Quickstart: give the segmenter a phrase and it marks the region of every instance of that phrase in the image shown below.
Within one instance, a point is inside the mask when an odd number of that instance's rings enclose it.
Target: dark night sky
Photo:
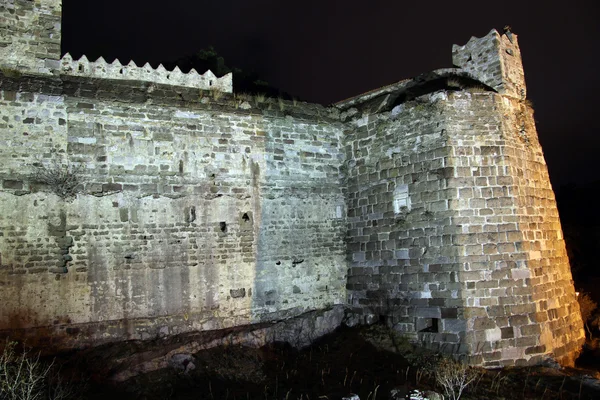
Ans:
[[[600,134],[595,118],[600,112],[600,70],[598,61],[600,49],[600,8],[593,0],[535,1],[479,0],[475,1],[325,0],[226,0],[212,1],[190,0],[63,0],[63,53],[70,52],[76,59],[85,53],[91,61],[102,55],[109,62],[116,58],[125,64],[132,58],[138,65],[176,59],[212,45],[225,58],[227,65],[255,71],[272,85],[303,100],[327,104],[434,69],[451,66],[451,44],[465,44],[471,36],[484,36],[493,28],[500,30],[508,23],[519,37],[530,98],[534,105],[538,130],[555,189],[566,183],[587,183],[598,180],[597,154],[600,150]]]

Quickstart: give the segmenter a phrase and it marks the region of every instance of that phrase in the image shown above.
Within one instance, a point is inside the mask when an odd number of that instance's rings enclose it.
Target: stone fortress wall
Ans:
[[[286,116],[278,104],[233,103],[215,89],[206,92],[190,86],[171,86],[145,80],[103,79],[82,76],[78,68],[68,69],[64,60],[52,74],[30,73],[5,67],[2,79],[0,169],[2,188],[0,195],[1,312],[0,329],[43,328],[39,336],[50,330],[52,340],[63,346],[126,338],[145,338],[188,331],[217,329],[282,318],[346,301],[345,206],[341,170],[344,158],[341,146],[342,124],[321,106],[308,106]],[[49,191],[52,187],[31,177],[41,171],[60,173],[68,163],[80,180],[77,197],[65,200]],[[20,14],[38,12],[30,2],[16,1],[15,8],[3,7],[2,14],[20,19]]]
[[[350,268],[348,286],[350,302],[357,314],[385,315],[393,326],[432,349],[471,355],[471,362],[488,366],[521,365],[540,361],[549,353],[565,363],[571,363],[583,340],[579,314],[554,196],[533,120],[533,112],[525,97],[525,86],[516,34],[501,35],[492,30],[484,39],[473,38],[464,46],[454,48],[454,63],[462,68],[435,71],[412,81],[405,81],[338,105],[341,109],[358,110],[349,121],[355,128],[346,140],[346,154],[351,166],[348,176],[348,211]]]
[[[143,67],[60,57],[60,0],[12,0],[0,6],[0,73],[0,332],[45,340],[58,347],[78,347],[125,339],[146,339],[196,330],[214,330],[301,316],[304,312],[346,306],[348,324],[380,319],[431,348],[470,356],[470,363],[488,366],[532,364],[550,356],[568,365],[576,357],[584,337],[552,189],[528,102],[516,35],[492,33],[452,49],[455,68],[439,70],[349,99],[330,107],[231,94],[231,76],[217,78],[211,73],[188,75]],[[76,178],[79,184],[61,197],[54,192],[47,173]]]

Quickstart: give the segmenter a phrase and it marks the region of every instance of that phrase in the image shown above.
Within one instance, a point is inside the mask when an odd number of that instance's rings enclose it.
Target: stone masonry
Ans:
[[[493,31],[482,39],[472,38],[467,45],[454,48],[454,61],[461,69],[438,70],[410,81],[405,81],[338,104],[347,114],[346,120],[355,127],[347,131],[345,147],[349,166],[347,185],[348,206],[349,300],[356,313],[368,320],[384,316],[392,326],[431,348],[469,356],[472,363],[488,366],[523,365],[540,361],[549,354],[567,364],[572,363],[584,338],[554,197],[533,120],[531,108],[524,97],[524,81],[520,59],[498,62],[498,56],[519,57],[516,34],[510,38]]]
[[[453,49],[454,68],[438,70],[349,99],[330,107],[231,93],[231,77],[163,70],[60,56],[61,0],[10,0],[0,7],[0,333],[56,348],[78,348],[124,339],[147,339],[197,330],[207,331],[280,320],[341,304],[347,307],[347,323],[368,323],[381,320],[429,348],[469,357],[470,363],[487,366],[535,364],[548,357],[570,365],[578,353],[584,337],[552,189],[526,94],[517,36],[492,32]]]

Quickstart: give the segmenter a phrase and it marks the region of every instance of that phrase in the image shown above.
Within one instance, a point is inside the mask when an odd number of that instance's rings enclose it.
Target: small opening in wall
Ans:
[[[439,319],[437,318],[420,318],[417,322],[417,327],[419,332],[430,333],[438,333],[439,331]]]
[[[411,200],[409,196],[408,185],[406,184],[401,184],[396,186],[393,196],[393,205],[395,214],[405,214],[410,211],[411,207]]]
[[[84,66],[81,64],[79,64],[78,69],[79,72],[83,72],[84,70]]]
[[[209,81],[209,86],[212,86],[212,82],[213,83],[210,79]]]
[[[189,212],[188,218],[188,222],[191,223],[195,221],[196,219],[196,210],[195,206],[191,206]]]
[[[244,213],[242,217],[242,220],[246,222],[248,222],[250,219],[248,214],[246,213]]]
[[[122,67],[119,71],[119,74],[124,74],[124,70]]]
[[[220,228],[221,232],[226,233],[227,231],[227,226],[226,222],[220,222]]]

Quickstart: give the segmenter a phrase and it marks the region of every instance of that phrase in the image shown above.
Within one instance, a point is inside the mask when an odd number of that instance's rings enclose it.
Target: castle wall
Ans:
[[[382,88],[338,104],[336,109],[230,93],[231,75],[217,78],[209,71],[201,75],[121,63],[59,57],[61,0],[13,0],[0,5],[0,241],[0,336],[27,339],[29,344],[68,348],[126,339],[147,339],[196,330],[205,331],[278,320],[348,302],[356,323],[381,320],[430,349],[466,356],[472,364],[493,366],[534,364],[549,356],[569,365],[578,353],[584,337],[553,194],[526,94],[517,35],[492,32],[453,49],[453,61],[460,69],[443,69]],[[290,326],[313,327],[322,335],[342,321],[339,306],[329,317],[314,315],[314,324],[303,321]]]
[[[533,122],[531,109],[523,102],[489,92],[467,92],[440,91],[398,106],[390,112],[355,121],[357,127],[347,148],[349,166],[349,255],[351,265],[348,281],[350,303],[366,321],[383,317],[393,327],[412,336],[421,343],[436,350],[468,355],[471,363],[491,366],[535,364],[549,355],[567,364],[571,363],[584,339],[554,198]]]
[[[62,10],[62,0],[7,0],[0,4],[0,55],[0,67],[5,73],[9,71],[15,74],[26,72],[38,74],[49,74],[60,67],[61,20]]]
[[[427,334],[437,347],[458,349],[465,338],[465,322],[458,316],[464,304],[459,292],[461,288],[458,275],[460,268],[460,255],[452,240],[462,231],[453,223],[457,213],[451,205],[458,194],[448,181],[454,175],[453,150],[448,142],[447,119],[443,112],[447,106],[444,92],[424,96],[396,107],[391,111],[356,121],[357,127],[347,145],[347,157],[349,161],[348,201],[349,251],[350,267],[347,286],[351,305],[359,315],[363,314],[366,321],[383,317],[394,328],[416,339],[420,332],[440,332]]]
[[[573,287],[555,202],[542,152],[535,131],[531,109],[526,103],[513,98],[491,94],[476,93],[471,96],[455,93],[453,110],[448,110],[448,117],[454,122],[448,127],[455,155],[455,178],[450,183],[459,189],[459,196],[454,206],[460,213],[455,223],[462,225],[465,234],[461,239],[464,268],[458,276],[466,287],[462,294],[466,302],[464,316],[467,322],[467,341],[470,347],[469,352],[486,365],[507,365],[539,362],[545,356],[550,355],[566,364],[571,363],[584,338],[580,326],[577,303]]]
[[[38,337],[50,334],[57,346],[82,345],[126,338],[148,338],[197,329],[209,330],[277,319],[345,302],[345,205],[339,174],[344,156],[340,148],[341,126],[329,118],[324,108],[271,102],[261,104],[204,94],[193,89],[153,86],[138,82],[99,81],[75,78],[35,80],[24,77],[17,79],[2,79],[0,173],[2,188],[0,192],[0,305],[0,328]],[[40,176],[50,171],[57,175],[67,163],[80,182],[76,196],[66,200],[48,192],[54,188]]]
[[[519,218],[519,228],[523,235],[523,242],[518,244],[516,251],[526,251],[530,280],[525,273],[524,285],[531,287],[531,297],[523,300],[535,303],[535,314],[528,314],[530,324],[520,327],[521,335],[539,335],[537,343],[525,351],[527,355],[551,351],[555,358],[565,364],[574,362],[573,355],[577,354],[586,337],[580,326],[580,315],[556,204],[542,150],[537,135],[531,106],[525,101],[503,98],[502,105],[497,107],[510,117],[503,119],[505,153],[509,164],[508,174],[513,178],[512,191],[515,195],[516,214]]]

